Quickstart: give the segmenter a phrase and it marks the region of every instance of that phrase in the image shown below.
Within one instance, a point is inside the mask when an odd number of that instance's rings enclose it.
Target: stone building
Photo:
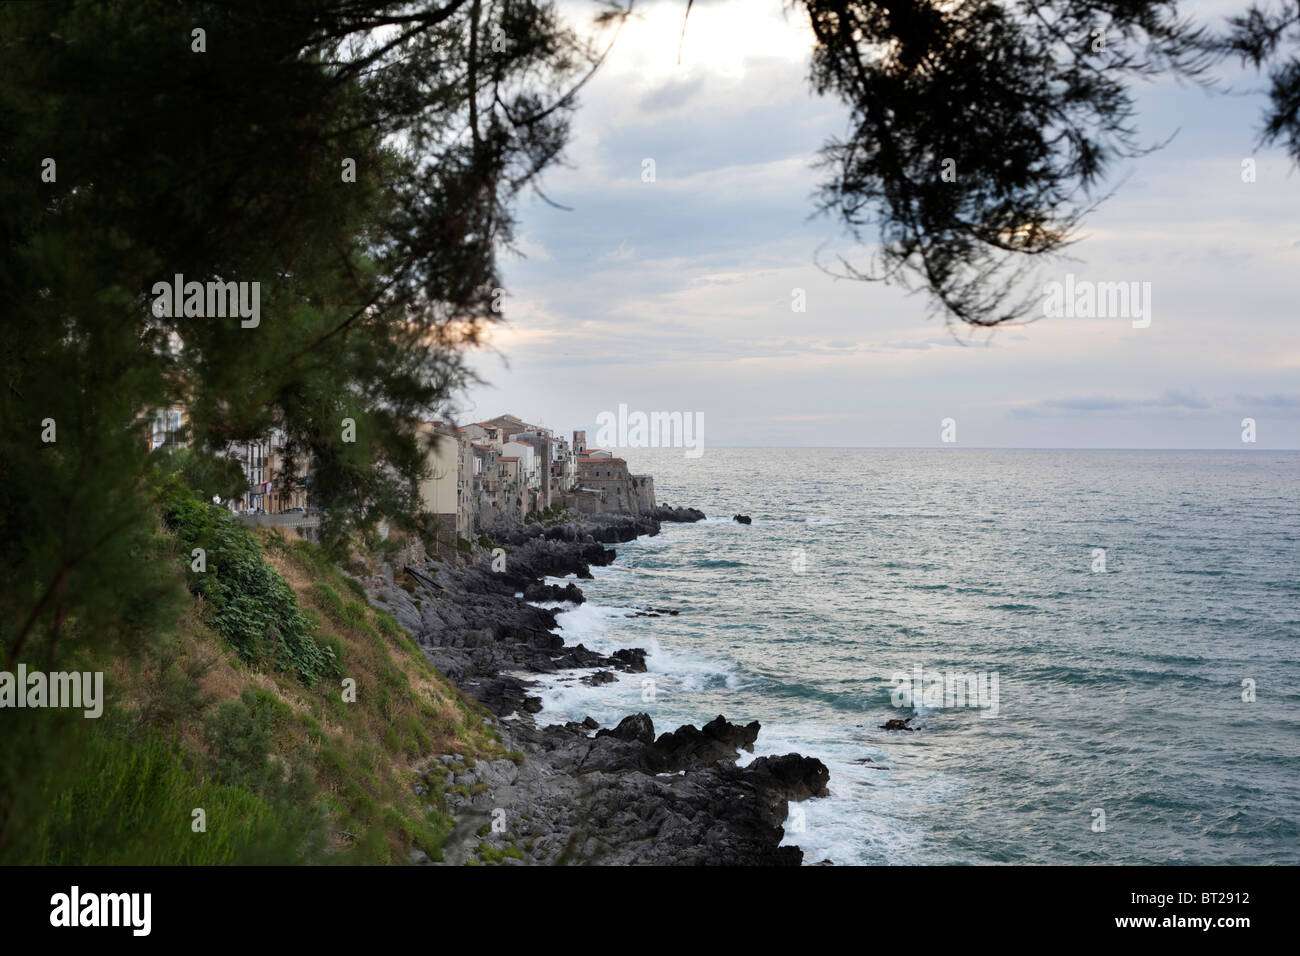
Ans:
[[[631,474],[624,459],[605,453],[599,456],[589,456],[577,459],[577,482],[575,488],[565,498],[564,505],[582,513],[643,513],[655,509],[653,476]]]
[[[440,422],[424,422],[417,427],[417,435],[427,448],[426,457],[429,473],[420,483],[419,491],[422,509],[438,518],[440,540],[454,545],[457,538],[470,538],[475,532],[474,472],[476,459],[472,444],[460,428]]]

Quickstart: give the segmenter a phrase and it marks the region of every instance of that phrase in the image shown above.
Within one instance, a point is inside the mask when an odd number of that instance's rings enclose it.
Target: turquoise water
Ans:
[[[701,507],[711,519],[619,546],[619,559],[583,585],[589,603],[559,616],[567,641],[601,649],[647,647],[653,700],[637,674],[595,689],[567,677],[551,681],[543,695],[548,718],[593,716],[604,722],[644,709],[661,731],[723,713],[731,720],[763,722],[757,754],[797,751],[821,757],[831,769],[831,797],[807,802],[787,824],[787,840],[805,848],[807,862],[929,864],[970,863],[1300,864],[1300,455],[1292,453],[977,450],[709,449],[699,460],[659,449],[624,451],[633,471],[654,473],[659,502]],[[898,675],[925,672],[997,675],[997,711],[941,698],[915,712],[898,693]],[[914,716],[915,733],[881,731],[887,718]],[[680,609],[677,617],[628,617],[642,605]],[[729,521],[735,511],[753,516],[750,527]],[[1256,700],[1242,701],[1246,680],[1254,681]]]

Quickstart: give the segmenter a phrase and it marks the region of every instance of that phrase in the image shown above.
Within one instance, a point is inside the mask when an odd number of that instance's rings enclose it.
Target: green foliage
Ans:
[[[467,377],[466,352],[492,320],[498,251],[511,241],[513,199],[559,156],[574,103],[569,91],[593,60],[590,49],[561,26],[551,3],[453,4],[441,10],[389,0],[102,0],[0,5],[0,372],[0,665],[65,670],[83,661],[157,673],[129,743],[89,721],[58,715],[0,713],[0,860],[204,862],[247,858],[243,841],[271,811],[252,792],[209,783],[150,735],[170,723],[194,732],[206,705],[197,689],[203,661],[183,661],[169,644],[201,595],[203,614],[244,665],[312,684],[331,674],[336,657],[316,640],[292,592],[228,515],[204,502],[246,489],[245,478],[220,455],[232,443],[283,430],[291,470],[310,467],[312,503],[325,509],[322,535],[336,550],[355,527],[417,511],[416,482],[424,465],[413,423],[434,416]],[[259,283],[260,323],[154,311],[155,283],[186,280]],[[211,740],[225,747],[225,772],[257,775],[258,710],[243,702],[206,725]],[[203,800],[249,825],[244,833],[225,817],[226,850],[205,855],[172,835]],[[185,408],[189,449],[147,450],[154,413],[176,405]],[[177,574],[195,546],[207,549],[208,572]],[[508,42],[489,57],[485,39],[500,30]],[[206,52],[191,49],[195,25],[206,29]],[[343,156],[357,163],[354,183],[340,177]],[[382,44],[368,43],[380,23],[393,28]],[[171,535],[159,534],[158,514],[165,503]],[[355,441],[342,441],[343,419],[355,421]],[[242,756],[235,745],[244,732],[254,735]],[[383,831],[358,842],[385,844]],[[354,601],[343,619],[361,620]]]
[[[269,760],[271,737],[271,709],[247,688],[239,699],[224,701],[203,725],[212,773],[223,782],[258,792],[265,792],[280,777],[279,768]]]
[[[7,663],[39,660],[81,642],[137,647],[161,632],[183,604],[183,591],[162,587],[153,539],[158,485],[169,451],[147,452],[154,412],[183,406],[191,449],[180,464],[181,480],[209,499],[247,488],[220,454],[232,443],[282,430],[290,470],[311,470],[312,503],[324,509],[322,538],[337,549],[353,528],[418,511],[416,484],[424,467],[414,423],[434,417],[468,376],[466,352],[496,320],[497,253],[512,241],[512,202],[560,155],[574,103],[570,90],[594,60],[593,47],[562,27],[551,3],[459,4],[415,14],[398,0],[220,0],[55,0],[37,4],[0,4],[0,249],[0,515],[0,648]],[[260,322],[158,313],[155,286],[178,275],[186,281],[259,283]],[[381,45],[367,43],[379,23],[394,27]],[[206,51],[191,49],[194,26],[206,29]],[[253,621],[231,622],[243,647]],[[355,182],[342,177],[342,158],[356,161]],[[508,41],[490,54],[485,39],[496,32]],[[343,441],[343,419],[355,422],[355,441]]]
[[[245,788],[206,780],[189,767],[181,750],[161,733],[151,731],[129,737],[123,720],[104,717],[90,730],[78,756],[78,773],[68,785],[46,791],[48,804],[32,843],[31,857],[5,861],[54,865],[185,865],[294,863],[313,851],[312,831],[319,821],[290,804],[266,799]],[[195,808],[204,810],[206,833],[192,830]]]
[[[312,589],[324,605],[327,612],[336,622],[341,623],[345,622],[345,608],[343,600],[336,590],[326,582],[317,581],[312,584]]]
[[[138,658],[131,662],[137,671],[148,665],[153,672],[151,679],[138,677],[135,683],[141,699],[139,721],[142,726],[154,728],[171,728],[198,721],[209,702],[200,684],[215,662],[215,658],[193,654],[178,635],[168,635],[159,642],[150,658]]]
[[[310,623],[300,608],[293,590],[268,563],[250,532],[238,524],[226,509],[204,503],[177,492],[172,494],[164,516],[168,526],[175,534],[183,556],[188,556],[195,547],[206,551],[206,571],[188,571],[187,580],[191,591],[203,598],[211,624],[235,648],[242,660],[254,666],[272,666],[296,673],[301,681],[309,685],[338,672],[332,650],[313,641]]]
[[[506,859],[522,859],[522,851],[511,842],[496,843],[485,840],[478,845],[476,852],[480,865],[502,865]]]

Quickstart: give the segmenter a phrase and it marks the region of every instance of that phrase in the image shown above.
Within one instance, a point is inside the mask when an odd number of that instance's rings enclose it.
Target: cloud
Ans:
[[[706,410],[718,443],[915,445],[935,441],[936,422],[951,415],[962,422],[963,440],[992,446],[1207,447],[1239,441],[1235,424],[1244,415],[1276,423],[1265,432],[1280,447],[1299,446],[1300,323],[1293,322],[1299,198],[1283,157],[1260,157],[1258,182],[1243,185],[1233,148],[1253,141],[1253,120],[1234,98],[1205,101],[1201,91],[1167,87],[1140,93],[1144,134],[1159,140],[1195,110],[1197,121],[1164,150],[1134,162],[1135,175],[1089,217],[1068,269],[1081,276],[1152,280],[1155,309],[1151,328],[1134,330],[1128,320],[1048,320],[984,333],[946,325],[930,314],[926,297],[880,283],[837,281],[818,268],[842,252],[855,262],[871,256],[825,217],[810,217],[821,172],[811,166],[823,144],[846,130],[848,112],[837,99],[809,93],[807,17],[782,15],[782,4],[726,0],[693,6],[680,65],[676,59],[684,10],[679,0],[644,3],[582,95],[564,165],[547,173],[544,192],[573,212],[528,199],[517,210],[523,258],[502,261],[509,327],[492,339],[511,364],[484,357],[485,415],[506,406],[526,418],[574,428],[611,403]],[[642,160],[656,160],[656,182],[641,181]],[[806,313],[791,312],[793,289],[806,292]],[[589,2],[562,3],[589,21]]]
[[[642,96],[638,103],[638,110],[646,115],[672,111],[684,106],[705,89],[705,78],[702,74],[684,78],[676,78]]]
[[[1238,402],[1246,406],[1279,409],[1300,409],[1300,394],[1274,394],[1265,396],[1239,395],[1235,396]]]
[[[519,235],[513,242],[514,249],[525,258],[537,262],[552,262],[552,256],[543,244],[526,235]]]
[[[600,255],[597,261],[612,262],[621,262],[631,260],[635,258],[635,249],[626,245],[626,240],[620,242],[619,246],[613,250]]]
[[[1015,409],[1015,414],[1023,417],[1038,416],[1055,412],[1098,413],[1133,413],[1149,410],[1205,410],[1211,408],[1210,403],[1199,397],[1171,389],[1159,397],[1133,397],[1090,395],[1041,400]]]

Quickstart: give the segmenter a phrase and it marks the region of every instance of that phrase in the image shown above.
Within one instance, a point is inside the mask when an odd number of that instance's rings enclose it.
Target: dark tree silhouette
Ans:
[[[512,242],[512,203],[561,152],[579,85],[600,60],[601,50],[561,25],[553,4],[528,0],[458,0],[421,4],[380,0],[239,0],[181,3],[168,0],[0,4],[0,321],[6,346],[0,353],[0,658],[50,653],[56,643],[133,638],[153,631],[150,607],[160,604],[147,546],[165,457],[144,454],[144,434],[156,409],[184,404],[193,448],[202,457],[278,426],[296,457],[311,459],[312,499],[327,511],[326,530],[336,542],[356,524],[413,513],[424,459],[413,423],[436,415],[468,374],[463,352],[498,315],[498,251]],[[188,281],[258,282],[263,320],[257,327],[151,311],[151,288],[179,273]],[[356,442],[340,440],[344,418],[355,421]]]
[[[1246,63],[1258,69],[1267,69],[1270,77],[1270,109],[1266,112],[1261,135],[1261,145],[1270,145],[1283,140],[1292,159],[1300,164],[1300,57],[1294,52],[1282,54],[1280,48],[1289,43],[1293,50],[1300,49],[1300,0],[1292,0],[1276,7],[1253,5],[1243,14],[1229,18],[1229,33],[1215,44],[1220,51],[1237,55]]]
[[[878,252],[866,266],[839,257],[840,274],[928,289],[937,307],[951,319],[987,327],[1024,316],[1029,301],[1016,290],[1035,259],[1064,249],[1082,215],[1098,200],[1111,161],[1146,151],[1137,141],[1131,81],[1167,71],[1186,77],[1197,77],[1213,59],[1210,37],[1181,16],[1174,2],[995,2],[980,0],[942,4],[920,0],[803,0],[817,39],[810,77],[818,93],[839,95],[851,108],[850,134],[825,148],[819,208],[839,218],[857,241],[878,241]]]

